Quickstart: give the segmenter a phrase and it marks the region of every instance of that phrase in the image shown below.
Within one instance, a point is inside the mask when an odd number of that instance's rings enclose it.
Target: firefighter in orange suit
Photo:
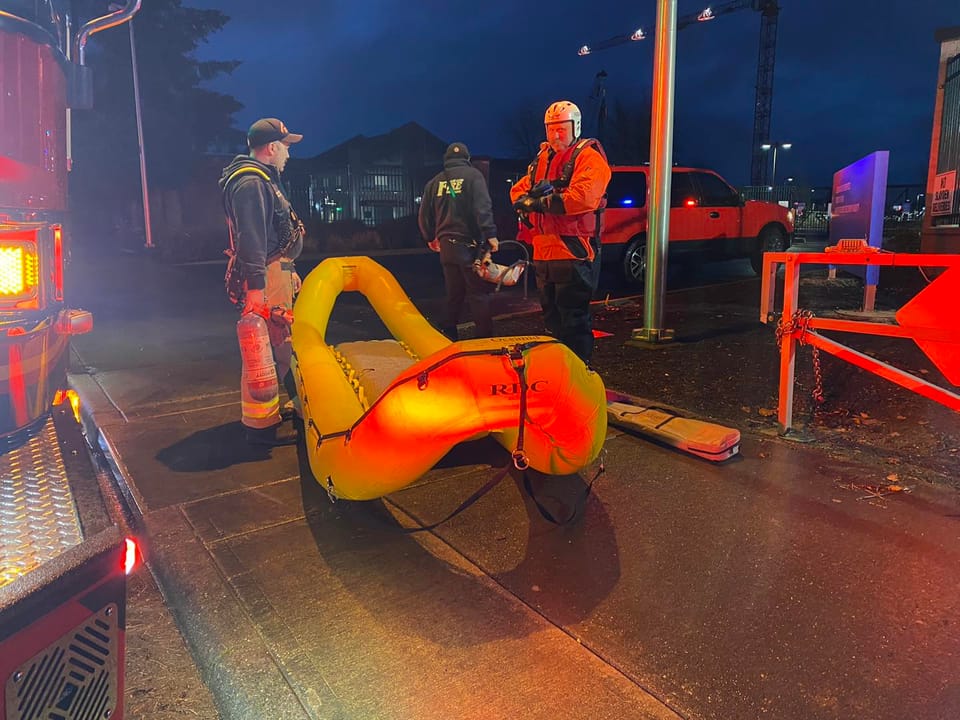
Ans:
[[[597,285],[599,263],[601,218],[611,171],[602,147],[596,140],[581,138],[581,112],[571,101],[558,101],[549,106],[544,119],[547,140],[523,177],[510,189],[515,208],[529,227],[537,283],[546,329],[573,350],[586,363],[590,363],[593,347],[592,323],[589,305]]]
[[[289,157],[289,145],[301,141],[302,135],[291,133],[279,119],[265,118],[253,123],[248,132],[249,155],[238,155],[224,170],[220,181],[231,245],[226,281],[229,296],[242,310],[237,330],[244,370],[241,385],[241,413],[247,441],[253,445],[274,446],[296,444],[296,430],[280,423],[294,414],[292,404],[281,413],[278,381],[284,383],[292,399],[296,391],[290,371],[292,352],[289,321],[295,295],[301,283],[293,262],[302,250],[303,227],[281,189],[280,175]]]

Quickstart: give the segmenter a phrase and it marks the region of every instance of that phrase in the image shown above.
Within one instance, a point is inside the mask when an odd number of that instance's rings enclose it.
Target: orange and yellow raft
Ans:
[[[598,456],[606,435],[607,416],[603,381],[564,345],[547,336],[506,337],[452,342],[428,324],[387,270],[366,256],[325,259],[304,281],[293,311],[294,376],[302,403],[309,465],[316,478],[333,496],[355,500],[373,499],[403,488],[431,469],[456,444],[490,434],[513,455],[516,463],[549,474],[569,474],[581,470]],[[326,344],[326,330],[335,301],[344,290],[363,293],[394,339]]]

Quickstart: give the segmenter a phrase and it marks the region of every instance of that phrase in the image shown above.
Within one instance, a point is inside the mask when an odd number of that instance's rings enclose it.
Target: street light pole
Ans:
[[[142,116],[138,70],[133,22],[132,17],[128,23],[129,31],[131,62],[133,81],[136,123],[137,128],[143,210],[145,238],[145,248],[151,249],[155,247],[152,241],[151,220],[144,145]],[[109,6],[110,10],[122,9],[121,5],[114,3]]]
[[[631,340],[647,344],[662,343],[674,339],[674,330],[663,327],[668,250],[674,116],[675,60],[675,46],[677,27],[677,0],[658,0],[657,7],[650,162],[651,170],[648,246],[642,251],[646,253],[646,264],[644,295],[644,327],[633,331]]]
[[[792,147],[792,143],[786,142],[776,142],[778,143],[764,144],[760,147],[765,151],[772,149],[773,150],[772,159],[772,166],[770,187],[775,187],[775,182],[777,158],[778,149],[788,150]]]
[[[143,208],[145,232],[145,247],[150,250],[154,247],[152,239],[149,196],[147,180],[141,106],[137,62],[134,33],[134,23],[132,17],[128,24],[130,39],[131,60],[134,89],[136,119],[138,138]]]

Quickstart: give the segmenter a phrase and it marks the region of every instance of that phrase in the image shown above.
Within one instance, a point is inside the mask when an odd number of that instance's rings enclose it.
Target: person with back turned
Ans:
[[[495,286],[479,278],[473,263],[487,251],[494,252],[498,249],[497,231],[493,218],[491,199],[483,174],[471,165],[469,151],[463,143],[455,142],[448,147],[444,155],[444,169],[428,182],[424,190],[418,218],[421,233],[431,249],[439,253],[445,282],[446,302],[442,332],[453,341],[458,341],[457,323],[465,300],[469,307],[476,327],[476,337],[484,338],[493,336],[493,327],[490,294]]]
[[[296,389],[290,370],[292,352],[290,328],[294,295],[299,291],[300,280],[293,262],[302,250],[303,227],[281,189],[280,176],[289,157],[289,146],[302,140],[302,135],[291,133],[281,121],[266,117],[254,123],[248,131],[249,155],[238,155],[224,170],[220,181],[230,239],[229,261],[225,280],[230,298],[242,310],[237,329],[243,367],[241,383],[241,419],[248,443],[270,447],[295,444],[298,437],[295,428],[281,426],[282,420],[293,418]],[[283,382],[293,402],[281,411],[278,380]]]
[[[537,284],[546,330],[572,350],[588,365],[594,349],[590,303],[598,281],[601,221],[607,187],[612,174],[604,152],[598,141],[581,137],[581,111],[570,101],[558,101],[548,107],[544,120],[547,140],[523,177],[511,187],[511,197],[515,208],[530,227]]]

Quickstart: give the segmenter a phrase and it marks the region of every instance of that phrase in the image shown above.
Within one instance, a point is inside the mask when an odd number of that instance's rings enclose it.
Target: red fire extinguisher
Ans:
[[[237,331],[242,361],[242,380],[254,402],[267,402],[278,396],[278,383],[275,364],[266,321],[260,314],[250,312],[241,316],[237,324]]]

